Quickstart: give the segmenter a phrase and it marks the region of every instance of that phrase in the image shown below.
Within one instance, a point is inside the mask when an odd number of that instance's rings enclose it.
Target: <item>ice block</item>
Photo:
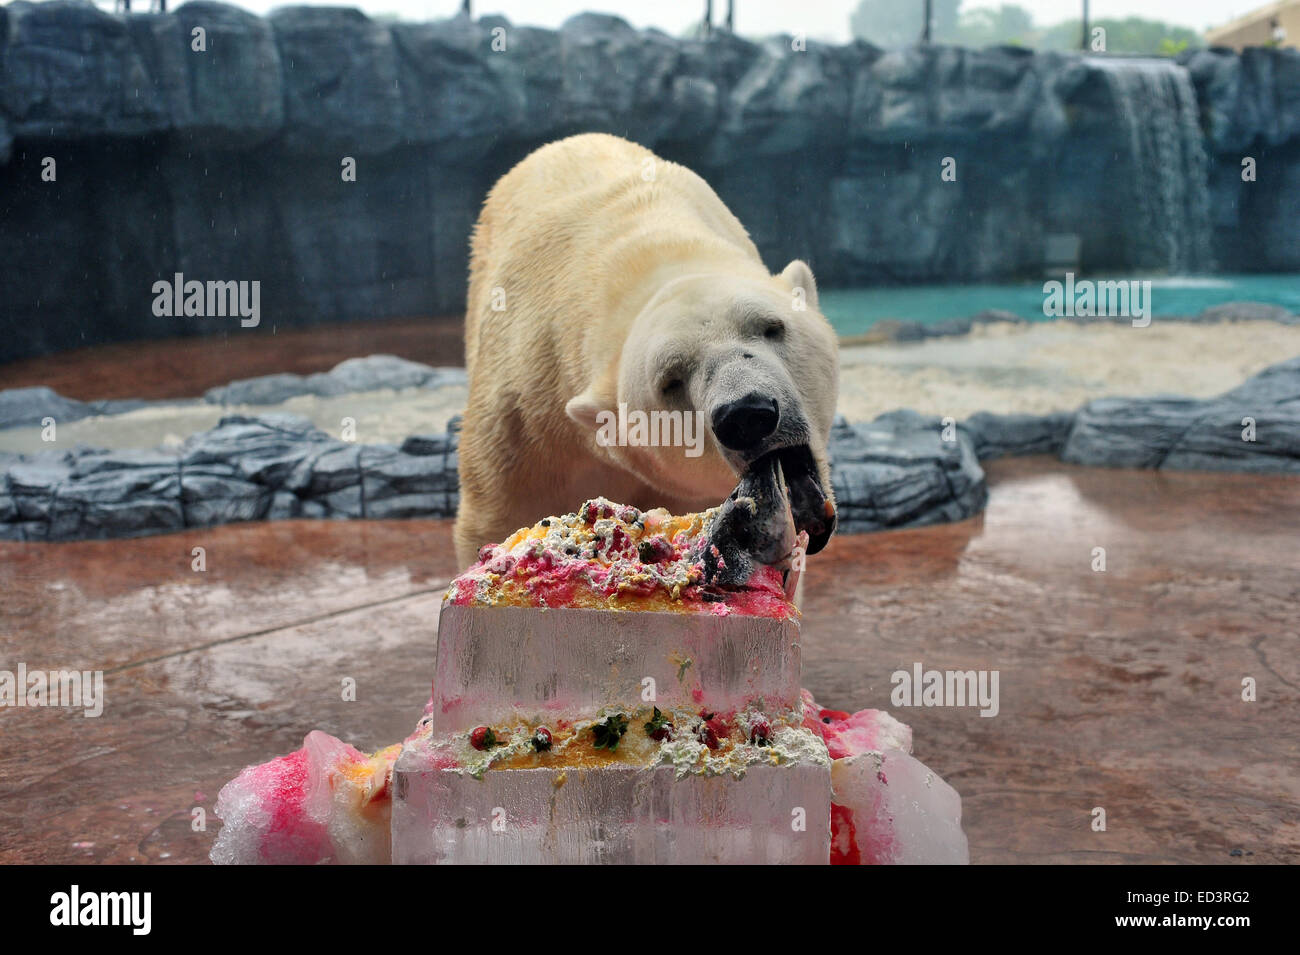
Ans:
[[[547,518],[480,552],[480,560],[452,583],[442,606],[433,694],[433,730],[448,733],[516,718],[581,716],[604,706],[631,708],[653,701],[666,708],[707,703],[714,710],[735,710],[757,699],[770,709],[793,709],[799,700],[798,612],[786,597],[781,572],[764,566],[741,586],[717,587],[705,581],[703,557],[714,512],[675,516],[594,499],[568,515]]]
[[[441,611],[433,692],[434,729],[441,732],[467,731],[477,725],[543,716],[582,715],[606,705],[630,709],[652,700],[664,708],[704,703],[721,711],[741,709],[751,700],[762,700],[769,708],[790,709],[798,705],[800,690],[799,628],[796,619],[727,614],[467,606],[447,602]]]
[[[299,752],[244,770],[220,792],[216,812],[226,822],[210,855],[214,862],[588,863],[850,863],[965,862],[968,856],[958,793],[912,756],[912,730],[882,710],[843,712],[822,708],[800,685],[799,623],[782,570],[745,559],[740,575],[733,550],[743,540],[775,541],[764,559],[789,535],[717,530],[716,511],[678,517],[594,500],[564,517],[546,519],[481,552],[477,563],[453,582],[443,603],[432,696],[414,733],[403,743],[368,756],[321,732],[311,733]],[[725,513],[741,514],[743,499]]]
[[[610,714],[540,732],[540,723],[501,728],[503,739],[487,746],[486,732],[437,737],[431,730],[431,704],[405,747],[390,746],[368,756],[319,731],[309,734],[301,751],[246,769],[222,789],[216,808],[224,823],[210,856],[217,863],[389,862],[389,830],[397,861],[539,861],[554,858],[595,862],[753,860],[825,862],[811,847],[825,837],[823,753],[830,758],[829,861],[834,864],[965,863],[969,857],[958,793],[910,754],[912,731],[887,713],[872,709],[850,713],[821,708],[806,690],[802,693],[802,734],[789,734],[795,713],[772,719],[754,708],[728,717],[685,710],[633,713],[620,735],[609,730]],[[543,826],[538,802],[575,784],[568,797],[555,799],[554,821]],[[611,805],[631,807],[608,823],[592,821]],[[555,757],[543,757],[531,742],[535,736],[561,750]],[[786,759],[761,744],[778,739]],[[400,774],[393,769],[399,748],[404,752]],[[711,788],[711,795],[697,796],[697,783]],[[806,827],[800,825],[800,805],[808,809]],[[597,750],[594,726],[605,724]],[[402,808],[392,809],[398,787]],[[790,807],[789,821],[776,810]]]
[[[775,716],[753,708],[732,714],[652,707],[623,712],[611,707],[591,719],[542,727],[532,722],[493,730],[492,745],[482,750],[483,733],[438,734],[429,723],[408,740],[393,769],[393,861],[397,863],[826,863],[830,844],[830,759],[822,739],[801,725],[801,709]]]
[[[709,534],[713,513],[679,516],[638,510],[596,498],[569,515],[547,518],[480,552],[479,561],[451,584],[442,609],[432,698],[428,716],[404,747],[393,771],[394,862],[548,862],[552,863],[825,862],[829,851],[830,759],[821,736],[802,725],[798,614],[787,598],[780,570],[760,566],[736,585],[705,577],[704,566],[727,565]]]
[[[494,773],[480,781],[445,771],[428,773],[395,771],[398,788],[393,822],[394,862],[400,864],[462,863],[671,864],[732,863],[826,864],[829,850],[829,831],[823,819],[831,812],[825,770],[816,766],[756,767],[742,779],[697,776],[677,780],[671,766],[651,769],[519,770]]]

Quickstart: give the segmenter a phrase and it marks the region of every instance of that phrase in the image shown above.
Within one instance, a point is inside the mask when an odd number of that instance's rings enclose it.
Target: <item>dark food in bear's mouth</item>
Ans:
[[[705,580],[724,585],[734,585],[749,578],[755,565],[778,566],[791,555],[797,536],[792,517],[787,487],[777,455],[769,454],[750,467],[730,496],[720,505],[706,536],[711,545],[704,553]]]
[[[706,537],[710,545],[702,552],[706,581],[724,586],[736,586],[748,579],[756,568],[763,565],[789,569],[795,544],[801,532],[808,532],[807,553],[815,553],[824,547],[835,525],[834,509],[820,488],[811,451],[805,446],[774,451],[760,458],[749,467],[728,499],[719,507]]]
[[[774,452],[780,457],[782,470],[789,490],[790,506],[797,532],[808,532],[807,554],[816,554],[826,546],[836,526],[837,515],[833,504],[822,486],[814,457],[807,444]]]

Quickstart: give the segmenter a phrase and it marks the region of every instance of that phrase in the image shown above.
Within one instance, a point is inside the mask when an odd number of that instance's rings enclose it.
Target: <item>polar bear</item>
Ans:
[[[466,333],[469,394],[459,441],[460,497],[455,532],[456,556],[462,568],[473,563],[480,548],[546,516],[574,511],[584,500],[599,496],[645,509],[662,505],[677,514],[717,505],[756,462],[777,458],[784,473],[795,527],[810,533],[809,554],[823,548],[836,523],[826,450],[839,388],[836,336],[820,311],[814,277],[805,262],[794,260],[778,275],[768,273],[744,227],[700,176],[631,142],[606,134],[584,134],[541,146],[500,179],[487,197],[472,238]]]

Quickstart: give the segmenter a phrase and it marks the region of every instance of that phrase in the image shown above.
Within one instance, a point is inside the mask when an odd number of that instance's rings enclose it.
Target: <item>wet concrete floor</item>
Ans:
[[[914,729],[916,755],[962,792],[973,862],[1300,862],[1300,482],[1287,478],[1084,469],[1033,458],[988,464],[992,495],[985,515],[959,524],[837,539],[810,564],[805,593],[804,681],[823,705],[843,709],[890,706],[891,673],[914,668],[999,671],[999,712],[983,718],[975,708],[894,709]],[[146,539],[48,544],[0,542],[0,669],[103,669],[106,701],[98,719],[65,709],[0,708],[0,862],[203,862],[219,823],[211,813],[218,789],[242,767],[292,750],[316,727],[370,750],[405,737],[429,692],[441,593],[454,572],[450,521],[301,522],[228,526]],[[1257,702],[1241,700],[1245,678],[1256,681]],[[207,831],[191,828],[195,807],[207,811]],[[356,702],[342,699],[346,678],[356,680]],[[203,547],[207,570],[193,570],[195,547]],[[1096,807],[1105,809],[1106,831],[1093,830]],[[1093,570],[1097,547],[1105,548],[1105,571]]]

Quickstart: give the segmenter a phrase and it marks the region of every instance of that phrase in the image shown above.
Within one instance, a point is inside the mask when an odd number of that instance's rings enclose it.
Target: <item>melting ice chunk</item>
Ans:
[[[319,729],[308,734],[300,751],[245,769],[219,792],[215,812],[224,821],[209,855],[216,864],[313,864],[324,862],[375,864],[390,862],[390,772],[401,747],[394,745],[369,756]]]
[[[899,750],[887,749],[834,760],[831,773],[834,790],[832,861],[865,864],[969,864],[968,841],[961,827],[961,801],[957,791],[912,756]]]

